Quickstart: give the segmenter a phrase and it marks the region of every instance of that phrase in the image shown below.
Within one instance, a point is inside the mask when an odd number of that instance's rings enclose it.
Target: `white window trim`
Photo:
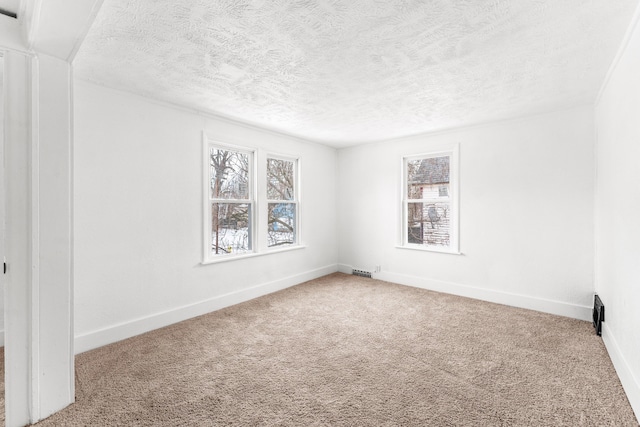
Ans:
[[[257,150],[250,148],[237,145],[233,145],[208,138],[205,133],[203,135],[203,158],[202,162],[203,168],[203,216],[203,245],[202,264],[207,264],[224,260],[230,260],[250,256],[255,254],[258,246],[256,229],[259,207],[257,192],[257,170],[256,166]],[[212,219],[211,204],[213,201],[211,197],[210,171],[209,158],[210,149],[214,147],[242,153],[249,154],[249,172],[251,176],[249,178],[249,200],[224,199],[223,203],[248,203],[251,205],[250,226],[250,232],[251,250],[244,253],[221,255],[215,256],[211,254],[211,236],[212,232],[211,227]]]
[[[400,243],[395,247],[401,249],[408,249],[421,251],[451,254],[461,254],[459,247],[459,230],[460,226],[459,199],[459,143],[451,147],[422,153],[403,156],[401,160],[401,185],[400,216],[401,220]],[[433,246],[422,244],[408,243],[408,204],[409,202],[407,192],[407,161],[418,159],[441,157],[444,156],[451,156],[450,166],[449,201],[451,209],[450,246],[446,248],[439,246]]]
[[[300,220],[301,216],[300,189],[300,158],[288,155],[270,152],[267,152],[264,157],[265,169],[265,200],[266,198],[265,208],[268,208],[268,203],[291,203],[295,204],[296,213],[295,224],[295,243],[284,246],[277,246],[269,247],[268,244],[266,234],[268,230],[268,212],[265,216],[264,234],[265,249],[270,252],[277,252],[297,247],[302,246],[302,242]],[[268,159],[274,159],[294,162],[294,200],[290,201],[282,200],[272,200],[267,198],[267,190],[268,182],[266,182],[267,170],[266,164]]]
[[[302,225],[302,200],[301,158],[297,156],[288,154],[268,152],[234,143],[223,142],[217,139],[209,138],[205,132],[202,132],[202,221],[202,256],[201,265],[206,265],[245,259],[266,255],[287,252],[306,248],[303,242]],[[250,179],[250,192],[253,202],[253,209],[251,217],[252,248],[251,252],[221,255],[211,255],[211,206],[209,166],[209,147],[216,147],[250,154],[251,160],[250,171],[253,175]],[[296,202],[296,243],[291,245],[271,247],[267,247],[267,227],[268,223],[267,212],[268,207],[266,175],[266,163],[268,158],[272,158],[295,161],[294,176],[295,182],[294,187]],[[233,203],[235,201],[225,199],[225,202]]]
[[[291,245],[290,247],[280,248],[275,249],[262,252],[257,252],[241,254],[231,255],[226,255],[208,259],[201,262],[202,265],[206,265],[222,263],[251,258],[274,254],[275,253],[287,252],[306,248],[306,245],[297,244],[299,245]]]

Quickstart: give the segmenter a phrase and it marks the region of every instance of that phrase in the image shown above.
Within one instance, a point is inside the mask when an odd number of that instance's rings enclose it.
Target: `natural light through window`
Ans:
[[[278,154],[247,146],[236,146],[211,140],[203,133],[203,158],[204,162],[203,177],[203,264],[215,263],[305,248],[300,236],[300,211],[299,158],[288,154]]]
[[[296,172],[296,167],[297,161],[281,158],[267,158],[267,184],[268,214],[267,243],[268,247],[276,247],[297,244],[297,221]]]
[[[432,250],[444,252],[458,252],[458,228],[457,177],[457,150],[425,154],[406,157],[403,160],[403,247]]]
[[[251,184],[253,153],[240,151],[223,147],[211,146],[209,150],[210,206],[211,241],[210,248],[211,254],[216,256],[247,253],[252,251],[253,245],[253,220],[254,202],[253,189]]]

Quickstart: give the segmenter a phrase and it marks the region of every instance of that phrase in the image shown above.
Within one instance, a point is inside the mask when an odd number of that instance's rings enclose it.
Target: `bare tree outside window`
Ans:
[[[252,199],[250,191],[250,154],[216,147],[210,147],[210,157],[211,225],[211,252],[217,255],[235,253],[245,253],[251,251],[252,247],[251,235],[252,213]]]
[[[267,158],[267,186],[268,208],[268,226],[267,235],[269,247],[295,244],[297,237],[296,235],[297,205],[295,189],[295,161],[272,158]]]

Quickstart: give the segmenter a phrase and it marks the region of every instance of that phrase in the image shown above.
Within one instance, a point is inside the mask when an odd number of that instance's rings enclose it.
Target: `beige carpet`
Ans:
[[[77,403],[37,425],[42,426],[507,426],[638,426],[603,344],[588,322],[580,321],[340,274],[334,274],[271,295],[79,355],[76,360],[77,378]]]

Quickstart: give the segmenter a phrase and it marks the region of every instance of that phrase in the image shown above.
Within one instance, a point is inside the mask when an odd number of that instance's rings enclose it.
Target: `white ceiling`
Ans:
[[[558,109],[594,101],[639,0],[213,0],[105,0],[103,5],[74,62],[76,76],[103,85],[222,115],[339,147]]]

